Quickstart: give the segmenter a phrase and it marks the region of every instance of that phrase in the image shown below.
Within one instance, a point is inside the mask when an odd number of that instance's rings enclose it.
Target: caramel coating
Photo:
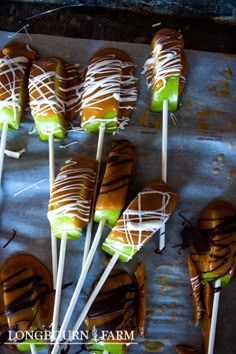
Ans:
[[[151,87],[151,93],[160,89],[163,85],[163,78],[176,75],[180,75],[179,92],[180,97],[183,93],[184,89],[185,77],[187,70],[187,63],[186,56],[184,50],[184,42],[182,34],[174,29],[168,28],[164,28],[156,32],[151,42],[151,58],[155,58],[155,63],[161,61],[166,56],[167,61],[165,63],[163,68],[161,68],[152,63],[153,64],[147,64],[147,69],[146,76],[148,83]],[[173,57],[177,57],[172,65],[172,63]],[[159,71],[161,72],[163,69],[163,73],[159,75]]]
[[[192,286],[192,300],[194,308],[194,321],[196,325],[202,320],[202,330],[205,352],[207,352],[211,322],[212,310],[214,291],[219,291],[219,289],[214,289],[214,281],[219,278],[224,279],[225,276],[231,277],[235,274],[236,264],[236,233],[235,229],[236,209],[230,203],[223,201],[214,201],[207,206],[203,211],[199,219],[198,228],[208,241],[209,250],[201,252],[199,252],[193,247],[190,255],[188,261],[189,272]]]
[[[17,129],[19,125],[19,122],[22,116],[23,110],[28,102],[28,98],[27,83],[30,67],[32,62],[36,60],[37,56],[36,52],[28,45],[17,41],[13,41],[8,44],[1,50],[0,55],[0,97],[1,109],[8,108],[12,109],[12,120],[16,122],[13,123],[13,128]],[[11,125],[11,119],[7,122]],[[10,111],[8,114],[10,115]]]
[[[129,55],[125,52],[116,48],[107,48],[97,51],[90,61],[84,73],[84,82],[81,99],[82,103],[81,120],[81,126],[85,125],[88,121],[94,120],[104,119],[106,115],[112,113],[117,122],[117,125],[121,125],[130,115],[136,104],[137,98],[137,94],[136,81],[133,75],[134,71],[134,65]]]
[[[75,65],[68,63],[61,59],[56,57],[49,57],[49,58],[37,60],[33,65],[30,72],[29,88],[31,112],[34,117],[40,116],[46,119],[58,115],[64,119],[69,121],[75,119],[79,111],[80,105],[80,78]]]
[[[1,338],[4,338],[4,342],[8,331],[32,331],[49,328],[52,320],[54,296],[51,275],[47,268],[36,258],[27,254],[15,254],[7,259],[0,269],[0,283],[1,289],[0,306]]]
[[[126,199],[131,177],[133,173],[136,153],[136,149],[129,141],[125,140],[119,140],[117,141],[113,141],[109,154],[105,172],[99,192],[99,195],[96,204],[96,209],[103,210],[111,210],[118,209],[123,210]]]
[[[94,327],[96,328],[98,337],[102,335],[102,330],[114,331],[114,336],[116,330],[129,332],[134,331],[136,335],[141,328],[141,334],[144,334],[144,329],[146,305],[145,274],[144,265],[140,264],[135,273],[135,277],[130,276],[126,271],[113,269],[94,302],[85,320],[86,330],[92,331]],[[99,276],[88,295],[89,297],[100,278]],[[113,338],[108,338],[107,341],[111,342]]]
[[[154,231],[156,231],[156,225],[157,218],[161,222],[169,217],[176,205],[177,201],[177,194],[172,191],[170,187],[159,178],[150,182],[138,195],[130,204],[109,234],[109,239],[119,240],[120,243],[136,245],[139,247],[148,242]],[[132,225],[137,225],[136,229],[128,225],[129,220]],[[144,227],[145,223],[150,223],[148,227]]]
[[[48,207],[48,217],[51,223],[56,222],[57,218],[69,217],[71,221],[71,227],[73,227],[81,232],[82,228],[89,222],[90,218],[92,202],[94,195],[94,190],[98,167],[98,161],[94,159],[81,156],[70,158],[62,168],[54,181]]]
[[[22,56],[28,58],[30,62],[32,62],[36,60],[38,56],[35,50],[34,50],[27,44],[20,42],[16,41],[12,41],[5,47],[2,50],[2,54],[3,56],[7,56],[13,58],[20,56]]]
[[[209,240],[210,251],[199,254],[193,249],[191,256],[197,268],[201,278],[203,277],[206,272],[214,272],[219,278],[227,274],[233,276],[235,269],[236,238],[236,234],[232,227],[233,219],[236,218],[236,210],[230,203],[223,201],[216,201],[209,204],[207,208],[202,213],[199,220],[199,229],[206,234]]]

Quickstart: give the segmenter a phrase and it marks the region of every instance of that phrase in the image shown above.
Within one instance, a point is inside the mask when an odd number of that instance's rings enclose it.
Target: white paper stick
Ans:
[[[71,333],[73,333],[73,331],[78,331],[87,314],[92,305],[98,294],[105,282],[113,268],[119,257],[119,253],[115,253],[112,257],[110,261],[102,275],[99,281],[93,291],[90,297],[82,311],[80,315],[75,324]]]
[[[91,242],[92,231],[93,223],[94,211],[96,199],[98,180],[100,169],[102,155],[103,145],[105,133],[105,125],[106,124],[102,123],[99,128],[99,132],[97,148],[96,159],[99,163],[97,175],[97,177],[94,190],[94,195],[91,213],[91,216],[90,221],[87,227],[85,239],[84,252],[83,256],[82,267],[84,266],[89,250]]]
[[[82,269],[79,280],[78,281],[66,313],[58,334],[57,338],[54,344],[51,354],[53,354],[57,353],[60,344],[59,344],[63,334],[66,330],[67,328],[75,307],[79,296],[83,285],[87,274],[98,246],[98,244],[101,238],[103,230],[105,226],[106,220],[105,218],[102,218],[100,222],[96,233],[91,247],[86,260]]]
[[[48,135],[48,141],[49,147],[48,145],[49,151],[49,176],[50,194],[52,189],[52,188],[55,178],[55,163],[54,144],[54,137],[52,133]],[[51,245],[52,263],[52,267],[53,285],[54,289],[56,289],[57,275],[57,257],[58,259],[57,252],[57,240],[52,231],[51,234]]]
[[[31,354],[36,354],[39,352],[37,352],[35,344],[31,343],[30,346]]]
[[[162,167],[161,171],[162,175],[162,179],[166,184],[167,178],[167,155],[168,137],[168,100],[164,100],[163,103],[162,122]]]
[[[105,125],[106,124],[102,123],[99,128],[99,134],[98,138],[97,151],[96,158],[99,162],[100,164],[101,162],[101,160],[103,147],[105,132]]]
[[[162,117],[162,164],[161,173],[162,179],[166,184],[167,180],[167,156],[168,136],[168,100],[164,100],[163,102]],[[159,244],[159,250],[163,250],[165,246],[165,224],[163,224],[163,226],[160,231]]]
[[[4,122],[3,125],[1,138],[0,149],[0,183],[1,183],[3,167],[4,157],[5,148],[6,144],[8,129],[8,123],[6,122]]]
[[[67,238],[67,234],[66,232],[62,232],[60,248],[57,277],[56,282],[55,294],[54,307],[53,313],[52,328],[52,334],[56,333],[58,326],[59,315],[60,303],[61,299],[62,285],[64,270],[65,256],[66,252]]]
[[[214,293],[213,303],[212,312],[211,322],[209,338],[208,347],[208,354],[213,354],[214,352],[214,348],[215,336],[217,319],[219,303],[220,294],[220,290],[218,288],[222,287],[221,286],[221,279],[217,279],[214,286],[216,290]]]
[[[55,177],[55,164],[54,141],[54,137],[52,133],[48,135],[49,153],[49,174],[50,192],[52,189],[53,184]]]
[[[57,257],[58,259],[57,250],[57,240],[55,236],[51,230],[51,244],[52,266],[52,270],[53,284],[53,288],[56,289],[57,273]]]

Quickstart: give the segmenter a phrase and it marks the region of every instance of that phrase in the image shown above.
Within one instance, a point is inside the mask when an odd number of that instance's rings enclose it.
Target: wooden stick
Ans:
[[[217,319],[218,311],[219,304],[220,292],[219,288],[221,287],[221,279],[217,279],[215,283],[214,287],[216,290],[214,293],[213,303],[212,312],[211,322],[209,338],[208,347],[208,354],[213,354],[214,352],[214,348],[215,336]]]
[[[164,100],[163,102],[162,119],[162,167],[161,169],[162,179],[166,184],[167,180],[167,156],[168,136],[168,100]],[[160,231],[159,246],[159,250],[163,250],[165,247],[165,225],[164,223]]]
[[[1,138],[0,151],[0,183],[1,183],[3,167],[4,157],[6,143],[8,130],[8,123],[6,122],[4,122],[3,125]]]

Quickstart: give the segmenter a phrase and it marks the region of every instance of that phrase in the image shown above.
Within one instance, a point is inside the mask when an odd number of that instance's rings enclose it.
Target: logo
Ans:
[[[63,343],[78,344],[82,345],[97,342],[111,342],[115,344],[134,344],[135,335],[135,331],[127,331],[117,330],[113,331],[107,330],[102,330],[98,332],[97,328],[94,325],[92,331],[57,331],[53,332],[49,330],[36,330],[32,332],[30,331],[14,331],[10,330],[8,340],[5,344],[17,344],[28,341],[28,340],[37,342],[34,344],[53,344],[59,334],[60,337],[60,342]]]

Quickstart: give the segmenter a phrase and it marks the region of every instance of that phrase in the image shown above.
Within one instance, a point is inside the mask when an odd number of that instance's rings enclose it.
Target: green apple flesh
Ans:
[[[175,76],[172,76],[166,79],[166,83],[164,87],[158,91],[154,91],[154,92],[151,98],[151,111],[154,112],[162,112],[163,108],[163,102],[164,100],[168,100],[168,110],[171,111],[176,111],[177,109],[178,104],[179,88],[179,79],[180,79],[179,75]]]

